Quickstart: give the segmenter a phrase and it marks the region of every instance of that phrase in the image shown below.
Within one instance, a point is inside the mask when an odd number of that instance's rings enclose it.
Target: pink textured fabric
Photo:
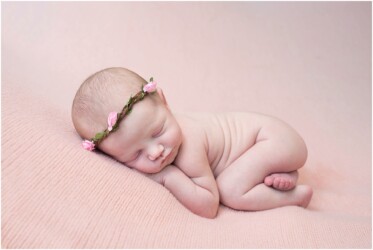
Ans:
[[[265,248],[371,248],[371,33],[371,2],[296,3],[243,2],[229,3],[199,3],[43,2],[2,2],[2,248]],[[306,183],[314,187],[314,196],[308,208],[286,207],[260,212],[240,212],[221,206],[217,218],[212,220],[199,217],[188,211],[163,187],[105,156],[82,149],[81,140],[74,130],[70,116],[71,103],[80,83],[93,72],[111,66],[122,66],[136,71],[146,79],[152,75],[160,84],[173,111],[254,111],[273,115],[286,121],[302,134],[308,146],[310,158],[300,173],[300,183]]]

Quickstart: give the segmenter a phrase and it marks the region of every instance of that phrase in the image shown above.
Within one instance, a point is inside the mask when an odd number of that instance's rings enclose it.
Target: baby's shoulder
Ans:
[[[206,132],[205,128],[208,122],[206,118],[208,118],[198,114],[192,113],[185,113],[181,114],[175,114],[175,117],[181,129],[183,138],[182,149],[184,151],[196,151],[196,149],[201,150],[205,152],[208,145],[207,144]]]
[[[183,143],[185,144],[199,146],[200,144],[203,145],[205,144],[204,137],[205,139],[205,129],[204,129],[206,125],[206,117],[202,117],[197,114],[193,113],[182,113],[184,114],[179,114],[175,115],[175,117],[181,129],[183,137]]]

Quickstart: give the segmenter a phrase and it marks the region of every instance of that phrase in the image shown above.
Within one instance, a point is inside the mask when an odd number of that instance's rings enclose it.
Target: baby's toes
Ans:
[[[286,180],[281,180],[280,183],[279,188],[280,190],[284,190],[286,186]]]
[[[282,178],[276,178],[274,182],[274,185],[273,185],[276,189],[283,190],[286,184],[286,181]]]
[[[284,190],[288,190],[289,189],[291,185],[291,181],[289,180],[287,180],[285,186],[284,185]]]
[[[293,183],[290,179],[287,183],[286,190],[290,190],[292,188],[293,184]]]
[[[276,178],[274,181],[273,187],[279,190],[281,190],[285,191],[291,189],[292,183],[291,185],[291,181],[284,178]]]
[[[286,189],[288,185],[288,181],[286,180],[281,180],[280,185],[280,189],[282,190],[286,190]]]
[[[285,190],[290,190],[294,188],[295,186],[295,182],[291,180],[288,180],[287,183]]]
[[[267,176],[264,180],[265,185],[270,186],[271,186],[275,183],[273,183],[274,181],[274,177],[272,176]]]
[[[281,179],[279,178],[275,178],[273,181],[273,187],[277,189],[279,188],[281,183]]]

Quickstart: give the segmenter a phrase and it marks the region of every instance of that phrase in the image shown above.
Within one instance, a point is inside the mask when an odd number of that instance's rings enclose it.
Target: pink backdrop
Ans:
[[[43,235],[55,224],[39,226],[34,236],[27,235],[24,228],[39,225],[40,218],[32,219],[33,202],[53,203],[49,196],[58,197],[57,193],[49,193],[41,200],[26,198],[25,192],[33,192],[23,181],[39,182],[37,170],[44,164],[31,161],[27,154],[42,154],[54,159],[62,154],[46,154],[33,144],[24,152],[14,145],[22,144],[20,134],[25,127],[37,135],[37,126],[48,126],[35,121],[35,115],[54,113],[50,117],[58,116],[59,125],[50,123],[49,130],[59,134],[57,127],[63,124],[64,148],[70,149],[61,156],[60,163],[67,159],[80,159],[79,138],[74,132],[70,118],[71,103],[80,84],[89,74],[104,68],[118,66],[134,70],[145,78],[154,77],[162,87],[173,111],[254,111],[279,117],[290,124],[303,135],[309,150],[309,158],[301,174],[300,182],[311,184],[315,191],[308,210],[294,210],[299,221],[308,225],[303,213],[312,213],[316,220],[331,219],[324,224],[336,237],[319,236],[316,224],[312,239],[302,233],[299,245],[288,242],[272,230],[269,234],[277,239],[275,246],[296,247],[371,247],[371,151],[371,113],[371,27],[371,2],[311,2],[237,2],[233,3],[223,2],[162,2],[137,3],[125,2],[29,2],[2,2],[2,213],[3,247],[52,246],[44,244],[49,236],[56,246],[83,247],[88,246],[70,241],[60,236]],[[101,242],[92,245],[100,247],[149,247],[170,246],[195,247],[214,246],[214,238],[206,243],[189,229],[178,229],[179,241],[167,246],[168,238],[144,242],[133,240],[141,234],[131,233],[125,244],[108,244]],[[230,225],[230,216],[243,216],[249,225],[253,215],[233,211],[222,207],[216,222]],[[169,194],[157,189],[153,195],[159,195],[175,206],[169,209],[184,221],[189,215]],[[237,245],[233,235],[227,235],[226,246],[241,247],[271,247],[271,243],[255,240]],[[273,211],[273,218],[294,214],[293,207]],[[25,163],[38,165],[25,176],[12,169],[26,167]],[[179,240],[187,235],[198,240],[194,244]],[[28,209],[15,210],[18,204],[31,203]],[[77,162],[68,161],[72,169],[80,167]],[[217,236],[216,225],[207,228]],[[193,217],[193,225],[199,226],[200,219]],[[242,226],[242,237],[250,230]],[[133,179],[133,173],[122,170]],[[19,118],[25,116],[21,127]],[[41,234],[45,241],[37,240]],[[115,164],[107,161],[108,166]],[[23,213],[23,217],[15,212]]]

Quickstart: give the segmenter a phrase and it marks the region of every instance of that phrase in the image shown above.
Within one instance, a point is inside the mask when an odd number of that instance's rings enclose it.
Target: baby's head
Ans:
[[[165,98],[162,93],[159,87],[155,93],[146,93],[145,96],[133,105],[133,110],[125,115],[122,121],[117,123],[118,128],[108,133],[107,137],[94,146],[109,155],[128,166],[146,173],[154,173],[158,172],[168,165],[173,162],[176,157],[182,141],[182,137],[181,130],[176,120],[169,109]],[[147,82],[137,74],[129,70],[122,68],[110,68],[97,72],[84,81],[77,92],[73,102],[72,111],[72,118],[75,129],[83,139],[90,140],[99,132],[108,131],[108,116],[112,111],[120,113],[125,106],[129,101],[129,99],[139,93],[141,97],[143,87]]]

